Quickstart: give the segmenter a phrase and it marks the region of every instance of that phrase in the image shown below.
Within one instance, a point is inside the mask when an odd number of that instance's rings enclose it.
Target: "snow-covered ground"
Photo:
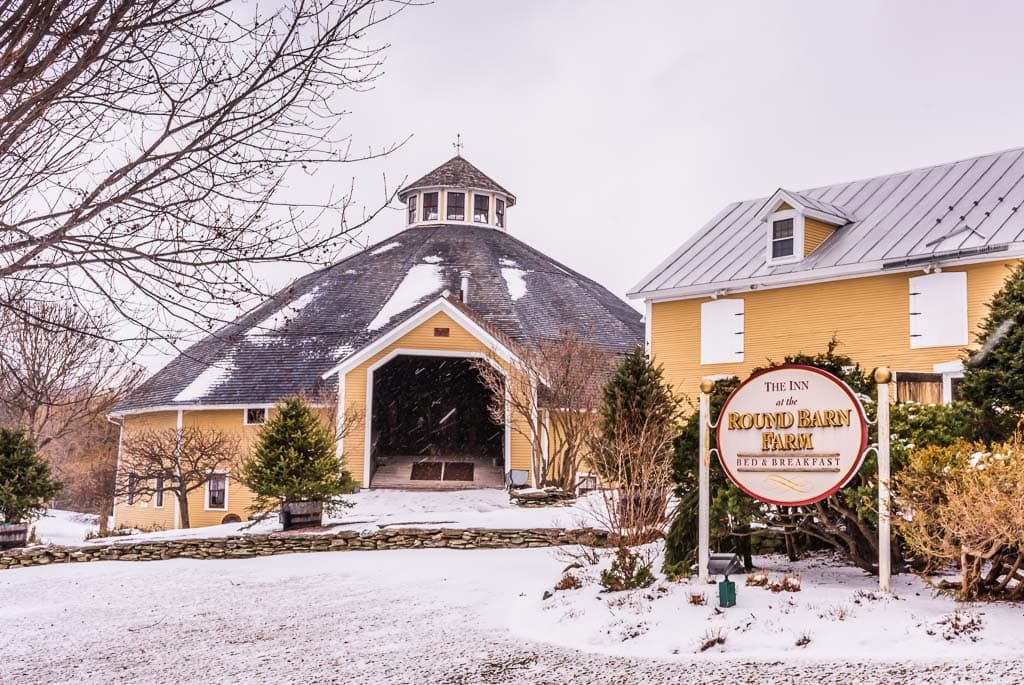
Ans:
[[[775,558],[761,560],[774,574],[793,569],[802,571],[803,591],[777,594],[740,585],[738,606],[716,613],[712,605],[690,606],[687,585],[664,585],[629,593],[599,594],[593,585],[542,599],[566,565],[565,551],[544,549],[456,551],[435,549],[287,555],[243,560],[109,562],[29,568],[0,573],[0,683],[213,683],[300,682],[403,683],[669,683],[690,682],[847,684],[852,683],[1020,683],[1019,635],[1024,628],[1024,612],[1019,604],[964,607],[983,620],[976,638],[944,639],[941,620],[959,607],[910,577],[897,578],[897,599],[872,599],[855,593],[872,589],[873,580],[820,559],[791,566]],[[708,628],[725,627],[726,642],[703,653],[696,644]],[[812,639],[804,648],[794,644],[804,632]]]
[[[569,506],[525,508],[510,503],[507,493],[494,489],[445,491],[410,491],[374,489],[344,497],[355,505],[332,518],[325,515],[325,528],[316,532],[329,533],[344,530],[371,531],[384,527],[520,528],[573,527],[598,526],[603,505],[600,494],[592,493]],[[265,533],[281,530],[276,516],[254,524],[247,522],[181,530],[172,530],[115,537],[114,541],[130,541],[190,537],[215,537],[251,533]]]
[[[97,515],[54,509],[50,509],[43,517],[33,522],[37,539],[44,544],[67,545],[74,545],[84,543],[87,534],[98,532],[98,519]]]

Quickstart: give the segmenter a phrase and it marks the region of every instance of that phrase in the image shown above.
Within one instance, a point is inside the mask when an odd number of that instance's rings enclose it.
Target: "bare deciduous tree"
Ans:
[[[590,343],[582,336],[566,329],[558,338],[539,342],[530,347],[517,348],[517,358],[507,367],[500,360],[488,359],[475,360],[474,364],[490,394],[489,412],[493,421],[501,425],[506,423],[506,398],[512,418],[512,428],[530,442],[533,470],[538,486],[552,486],[568,493],[575,490],[579,470],[588,457],[588,445],[596,429],[602,386],[614,369],[615,354]]]
[[[112,331],[122,338],[171,340],[181,326],[212,329],[225,318],[221,310],[262,294],[251,267],[264,262],[332,260],[351,233],[380,210],[353,219],[351,190],[305,203],[283,189],[319,167],[385,155],[391,148],[355,154],[349,137],[336,131],[345,112],[342,97],[371,88],[379,74],[384,46],[368,42],[367,35],[410,2],[403,0],[286,0],[273,6],[218,0],[27,0],[0,5],[0,283],[48,296],[67,298],[87,309],[105,308],[130,325]],[[0,306],[31,322],[37,317],[17,300],[0,297]],[[380,209],[389,203],[393,192],[385,190]]]
[[[0,309],[0,421],[24,427],[44,454],[59,463],[59,454],[76,436],[88,430],[90,425],[107,414],[124,394],[140,378],[141,370],[130,362],[119,348],[106,340],[110,328],[79,308],[65,303],[40,303],[21,297],[18,305],[31,317],[27,321]]]
[[[227,470],[239,457],[241,445],[236,437],[215,429],[187,426],[179,431],[173,428],[141,430],[125,438],[122,446],[120,467],[117,475],[115,492],[117,497],[149,501],[161,494],[173,497],[177,500],[180,523],[183,528],[190,528],[189,495],[193,492],[202,489],[215,473]]]

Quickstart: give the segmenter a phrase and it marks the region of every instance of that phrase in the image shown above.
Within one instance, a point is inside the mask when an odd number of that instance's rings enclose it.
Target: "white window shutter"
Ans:
[[[910,345],[911,349],[966,345],[968,341],[967,310],[967,275],[963,272],[944,272],[910,278]]]
[[[701,305],[701,364],[711,364],[742,362],[744,358],[744,299],[721,299],[706,302]]]

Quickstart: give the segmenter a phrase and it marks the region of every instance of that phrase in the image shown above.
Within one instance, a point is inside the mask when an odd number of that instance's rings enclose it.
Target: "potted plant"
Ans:
[[[46,512],[46,502],[57,496],[62,488],[62,483],[54,478],[49,465],[37,452],[34,442],[22,428],[0,428],[0,550],[24,546],[27,540],[29,520]]]

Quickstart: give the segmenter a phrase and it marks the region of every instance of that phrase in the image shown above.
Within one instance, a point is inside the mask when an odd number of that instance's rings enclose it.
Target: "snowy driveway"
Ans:
[[[929,663],[754,661],[722,655],[704,659],[646,660],[588,654],[521,640],[508,632],[509,612],[525,612],[565,564],[550,550],[411,550],[290,555],[259,559],[219,561],[110,562],[22,569],[0,573],[0,683],[428,683],[816,683],[947,683],[1016,682],[1021,663],[988,659],[973,662]]]

